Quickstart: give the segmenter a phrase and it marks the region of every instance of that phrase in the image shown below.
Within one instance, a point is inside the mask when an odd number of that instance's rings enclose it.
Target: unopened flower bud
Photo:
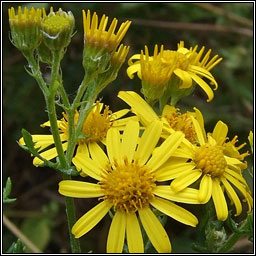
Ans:
[[[60,9],[56,12],[53,11],[53,8],[51,8],[50,12],[47,17],[44,8],[43,11],[43,18],[41,26],[42,28],[43,39],[44,43],[50,50],[55,51],[61,50],[67,47],[70,43],[74,28],[75,24],[74,16],[73,15],[70,11],[67,13],[61,9]]]
[[[35,10],[33,7],[29,10],[25,7],[22,13],[21,7],[18,7],[18,11],[16,15],[13,7],[8,10],[9,18],[9,22],[11,30],[12,42],[19,50],[24,51],[29,50],[33,51],[39,46],[41,39],[41,35],[40,31],[42,10],[40,9]]]

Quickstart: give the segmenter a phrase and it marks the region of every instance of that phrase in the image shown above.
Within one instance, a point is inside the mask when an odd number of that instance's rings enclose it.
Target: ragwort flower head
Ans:
[[[83,9],[84,38],[83,64],[86,71],[90,73],[96,72],[100,73],[104,72],[106,68],[110,61],[111,57],[114,53],[125,35],[132,21],[127,21],[122,23],[117,32],[115,32],[117,25],[118,21],[115,17],[107,30],[108,17],[104,13],[98,25],[98,16],[95,12],[91,18],[91,13],[88,9],[87,14]]]
[[[217,83],[212,75],[209,71],[223,59],[218,57],[216,54],[210,61],[209,58],[211,50],[208,51],[201,61],[204,50],[204,46],[199,53],[196,52],[197,46],[193,48],[189,49],[184,47],[184,42],[181,41],[178,45],[177,51],[165,50],[162,45],[159,55],[160,62],[171,70],[172,70],[171,75],[169,81],[173,76],[174,73],[180,80],[180,84],[178,89],[183,89],[190,88],[194,82],[200,86],[204,90],[208,97],[208,102],[212,100],[214,96],[213,92],[211,88],[202,78],[206,78],[215,86],[214,90],[216,90],[218,86]],[[140,55],[136,54],[130,58],[128,62],[129,66],[127,70],[127,74],[131,79],[134,77],[134,73],[137,73],[139,78],[142,79],[142,63],[145,59],[145,55]],[[149,56],[147,60],[153,60],[153,56]],[[135,62],[132,61],[135,60]]]
[[[75,25],[75,20],[73,15],[71,11],[67,12],[63,11],[61,8],[56,12],[54,12],[52,7],[51,6],[50,12],[47,16],[46,13],[44,9],[43,10],[43,19],[41,25],[44,43],[49,49],[54,51],[57,50],[57,51],[66,48],[69,44],[71,40],[73,33]]]
[[[198,180],[200,180],[198,199],[201,203],[207,203],[212,197],[215,207],[218,220],[226,220],[228,216],[228,206],[225,197],[225,192],[227,195],[233,205],[234,203],[236,210],[236,216],[241,214],[242,210],[242,204],[234,187],[239,191],[243,197],[243,201],[246,201],[248,206],[248,213],[250,212],[253,204],[251,193],[246,181],[242,176],[242,172],[247,166],[246,162],[240,161],[249,153],[240,154],[238,150],[242,147],[235,147],[231,140],[231,148],[227,138],[228,129],[227,125],[220,121],[216,125],[212,133],[206,134],[203,126],[203,122],[198,122],[193,116],[192,118],[197,137],[197,144],[187,143],[182,145],[185,147],[178,149],[176,157],[187,158],[187,161],[180,167],[178,172],[173,168],[168,173],[174,179],[171,183],[171,188],[176,191],[181,191],[189,186]]]
[[[77,152],[83,153],[88,155],[91,147],[94,147],[94,144],[101,143],[105,143],[106,135],[109,128],[113,126],[117,129],[122,128],[129,118],[118,119],[126,115],[129,111],[128,109],[125,109],[112,113],[107,105],[103,110],[103,104],[97,102],[92,109],[88,116],[84,122],[82,129],[82,136],[78,139],[77,144]],[[47,160],[54,159],[57,155],[57,151],[55,147],[48,149],[54,144],[54,140],[52,135],[32,135],[32,139],[35,144],[35,148],[39,148],[39,152],[41,156]],[[64,151],[68,150],[67,149],[69,137],[68,130],[68,120],[67,116],[64,112],[62,120],[58,120],[58,125],[60,133],[60,138],[62,142],[62,146]],[[33,163],[36,167],[43,163],[39,158],[35,157]],[[75,127],[77,125],[79,114],[77,111],[74,118]],[[50,122],[48,121],[40,126],[44,127],[50,127]],[[22,137],[19,141],[24,146],[24,140]],[[130,117],[133,119],[135,117]]]
[[[166,138],[175,131],[180,131],[184,133],[185,137],[189,141],[194,144],[197,138],[196,134],[191,117],[192,116],[201,121],[203,117],[199,110],[195,108],[195,112],[191,112],[187,111],[186,113],[181,113],[179,109],[169,105],[165,105],[161,114],[161,116],[158,116],[153,109],[141,96],[136,93],[132,91],[119,91],[118,97],[125,101],[131,108],[131,111],[136,114],[143,126],[147,127],[152,121],[156,120],[160,120],[164,123],[162,137]]]
[[[159,121],[152,122],[150,126],[146,129],[141,137],[139,136],[140,128],[138,122],[132,120],[127,123],[124,129],[122,136],[117,129],[112,128],[108,130],[106,141],[106,147],[107,155],[97,144],[92,150],[90,156],[79,153],[73,158],[73,162],[77,169],[97,180],[98,184],[78,181],[63,181],[59,183],[59,191],[62,195],[80,198],[85,198],[100,197],[101,202],[80,218],[75,224],[72,229],[72,233],[78,238],[90,231],[112,208],[114,215],[108,234],[107,247],[107,253],[122,253],[125,236],[126,236],[128,247],[130,253],[144,253],[144,248],[141,230],[138,219],[139,217],[145,231],[154,247],[158,252],[167,253],[171,252],[171,245],[167,234],[159,220],[152,211],[151,207],[155,208],[167,215],[187,225],[196,226],[198,222],[196,217],[186,210],[171,201],[196,204],[198,191],[190,188],[178,193],[174,193],[168,185],[160,185],[156,183],[158,176],[154,174],[164,166],[168,166],[167,160],[178,147],[184,136],[180,131],[173,134],[159,147],[158,152],[152,155],[152,153],[159,140],[162,130],[162,123]],[[170,147],[169,152],[165,150]]]
[[[21,7],[19,5],[17,15],[13,7],[8,10],[9,18],[9,22],[11,30],[12,42],[18,49],[22,51],[29,50],[33,51],[38,47],[41,41],[41,32],[40,32],[42,16],[42,10],[38,8],[36,10],[32,7],[29,11],[25,6],[23,12]]]
[[[87,15],[83,9],[84,36],[84,43],[89,45],[92,47],[98,48],[99,50],[104,48],[105,49],[110,53],[114,51],[118,46],[125,35],[131,23],[131,21],[127,21],[121,24],[121,25],[119,29],[115,34],[115,30],[117,26],[118,20],[114,18],[108,30],[106,28],[108,21],[108,17],[104,14],[101,19],[99,25],[98,24],[98,16],[94,11],[94,13],[91,19],[91,15],[90,10],[87,11]]]

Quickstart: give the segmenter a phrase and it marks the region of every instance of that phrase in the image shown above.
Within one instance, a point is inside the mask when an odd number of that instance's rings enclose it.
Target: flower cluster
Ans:
[[[28,136],[26,132],[19,141],[20,145],[31,152],[34,156],[33,165],[38,166],[53,165],[63,171],[75,168],[82,179],[91,178],[84,181],[65,179],[59,183],[59,193],[67,197],[80,198],[99,198],[99,203],[78,219],[72,227],[72,233],[77,239],[86,234],[109,213],[113,216],[108,235],[107,253],[122,253],[126,242],[130,253],[144,253],[145,243],[143,237],[145,233],[158,253],[170,253],[172,247],[168,236],[160,220],[162,216],[168,216],[186,225],[194,227],[200,222],[195,215],[179,205],[180,203],[201,205],[213,201],[217,220],[224,221],[228,218],[228,209],[235,210],[235,216],[240,215],[245,207],[250,214],[253,206],[253,199],[248,185],[242,173],[247,167],[246,157],[249,152],[240,152],[244,145],[236,146],[237,136],[230,140],[228,136],[228,126],[219,120],[211,132],[205,131],[203,114],[196,107],[191,111],[182,112],[175,106],[178,100],[190,95],[196,84],[204,90],[208,97],[207,102],[213,100],[214,94],[208,83],[214,86],[214,91],[219,87],[211,71],[222,59],[217,55],[210,57],[211,49],[204,54],[205,46],[198,50],[198,46],[186,48],[182,40],[178,45],[177,50],[166,50],[162,47],[155,46],[152,57],[147,47],[138,54],[133,55],[128,62],[127,74],[133,80],[135,72],[141,80],[143,97],[132,91],[119,91],[118,96],[130,107],[113,113],[106,105],[97,100],[98,95],[111,81],[115,80],[119,70],[125,61],[130,47],[120,44],[130,25],[130,21],[123,22],[115,33],[118,21],[114,19],[107,30],[108,17],[104,14],[98,23],[98,14],[83,11],[84,37],[83,66],[86,72],[85,77],[72,104],[71,105],[63,87],[58,61],[62,58],[73,34],[75,21],[72,12],[66,13],[60,9],[55,13],[52,8],[48,16],[44,10],[18,10],[18,15],[12,7],[9,11],[9,18],[13,42],[16,47],[22,51],[33,51],[37,48],[39,60],[52,64],[52,75],[49,86],[41,82],[41,86],[44,90],[50,119],[41,127],[50,127],[52,134]],[[58,88],[62,101],[60,105],[64,110],[62,119],[56,119],[54,96]],[[159,101],[160,111],[152,107]],[[40,83],[43,77],[36,77]],[[41,74],[34,72],[34,76]]]

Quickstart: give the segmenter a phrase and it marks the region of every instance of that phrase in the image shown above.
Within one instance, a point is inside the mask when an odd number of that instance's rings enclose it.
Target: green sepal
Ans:
[[[20,238],[19,240],[18,238],[17,242],[13,242],[9,249],[8,248],[7,253],[25,253],[26,248],[23,244]]]
[[[3,192],[3,203],[11,203],[17,200],[15,199],[17,198],[9,198],[9,196],[11,192],[12,185],[10,177],[8,177],[6,183],[6,185]]]

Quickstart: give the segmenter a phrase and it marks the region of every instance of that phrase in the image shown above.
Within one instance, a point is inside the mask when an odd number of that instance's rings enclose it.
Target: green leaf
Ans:
[[[30,152],[34,154],[38,154],[38,153],[34,146],[35,144],[32,139],[32,137],[30,133],[24,129],[22,129],[22,133],[24,140],[25,144]]]
[[[30,218],[25,220],[22,225],[21,229],[24,234],[41,250],[43,251],[46,247],[48,244],[50,240],[50,230],[49,219],[44,217],[40,218]],[[25,250],[29,253],[29,249]]]
[[[10,177],[9,176],[6,182],[6,185],[3,192],[3,203],[11,203],[17,200],[15,199],[17,198],[9,198],[9,196],[11,192],[12,185]]]
[[[7,251],[7,253],[25,253],[26,247],[25,247],[20,239],[18,239],[17,242],[13,242],[11,246]]]

